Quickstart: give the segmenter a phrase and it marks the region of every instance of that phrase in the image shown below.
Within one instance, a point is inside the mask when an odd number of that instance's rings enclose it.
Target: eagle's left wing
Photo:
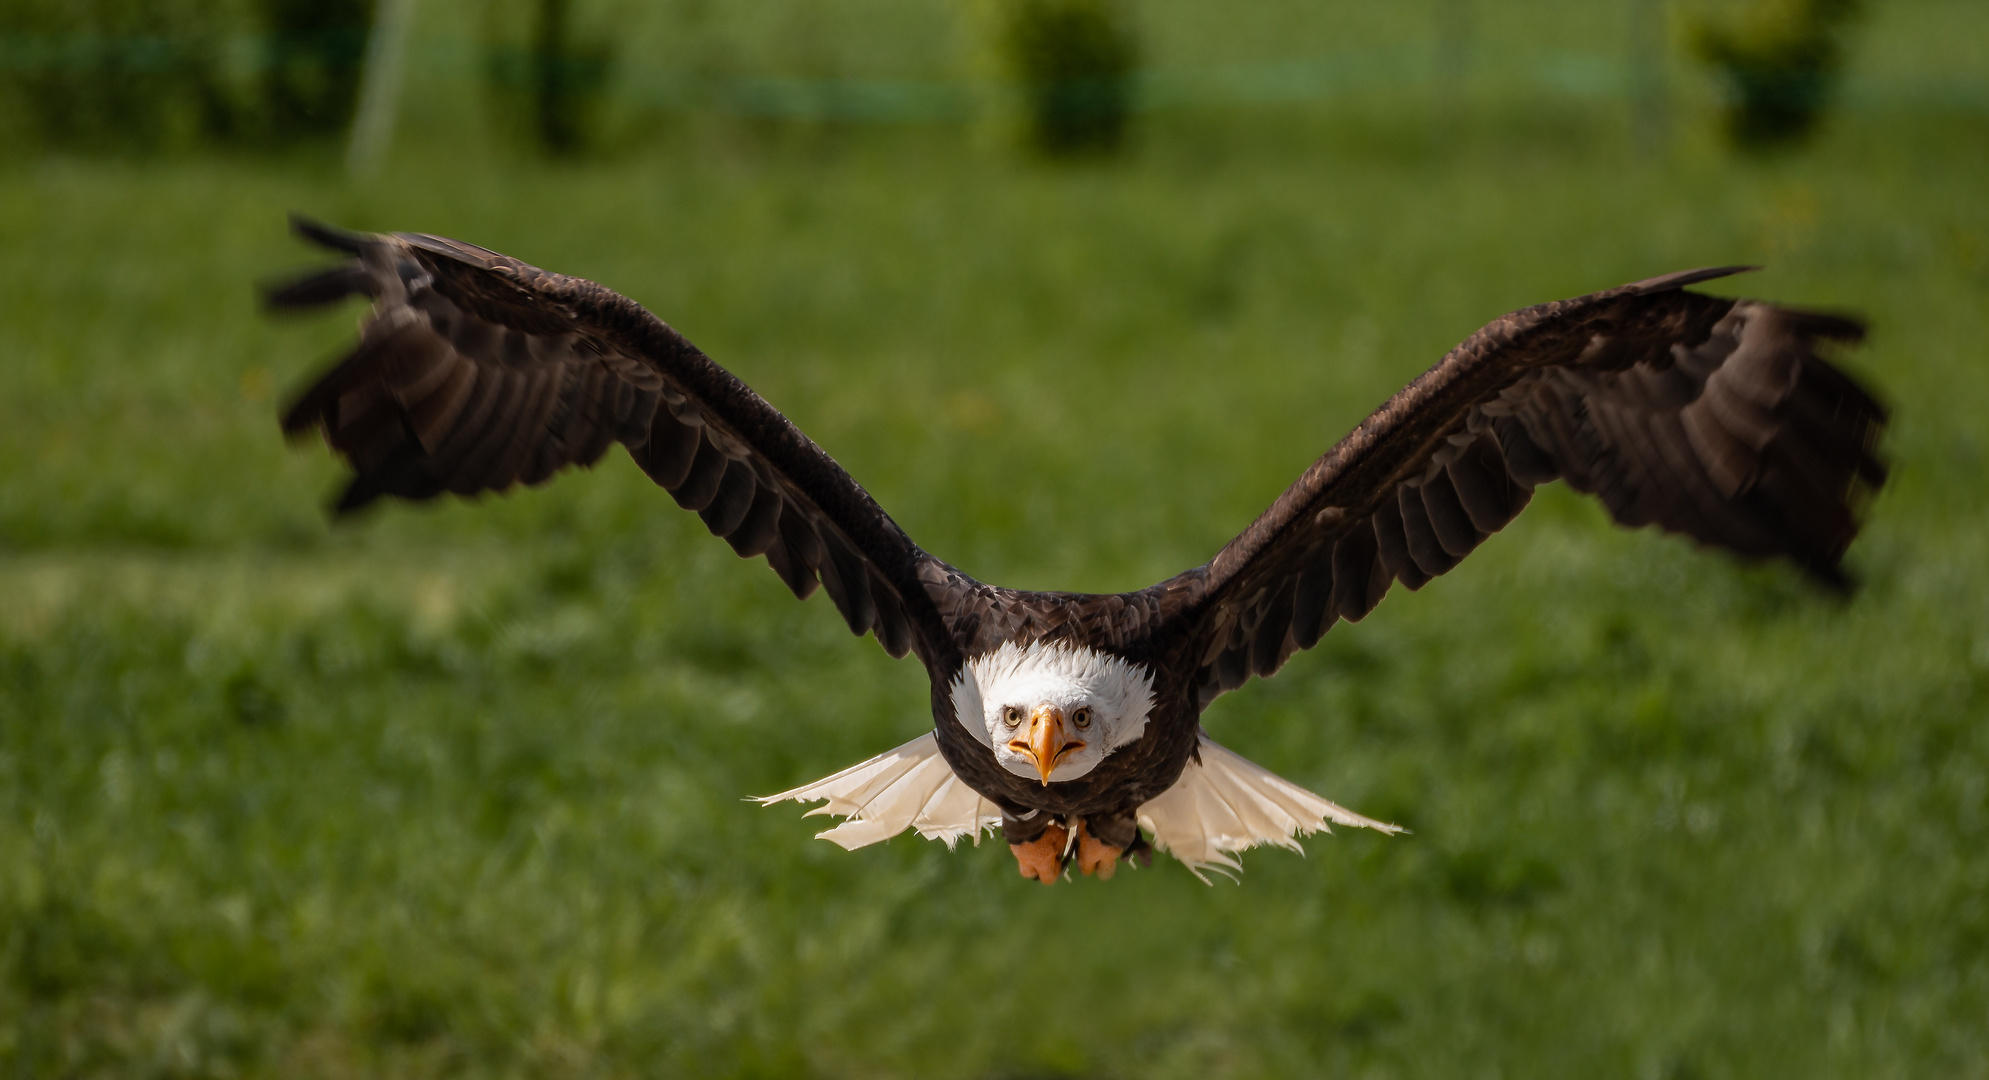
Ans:
[[[854,634],[871,631],[894,658],[916,649],[929,666],[953,648],[933,598],[968,580],[922,552],[842,468],[767,402],[640,305],[593,282],[554,274],[473,245],[428,235],[348,233],[299,219],[293,223],[301,235],[351,256],[350,261],[270,290],[269,302],[277,308],[312,308],[361,293],[375,302],[356,349],[317,377],[286,411],[282,427],[293,435],[316,428],[354,469],[336,510],[347,513],[384,496],[423,500],[447,493],[469,495],[540,483],[569,466],[589,466],[619,441],[650,477],[744,557],[763,556],[797,597],[808,597],[819,581]]]
[[[1684,286],[1736,272],[1732,268],[1681,273],[1516,312],[1484,327],[1384,405],[1305,472],[1263,515],[1208,563],[1149,589],[1165,609],[1175,661],[1194,671],[1202,705],[1254,675],[1272,675],[1295,650],[1310,648],[1336,619],[1359,620],[1399,581],[1413,590],[1448,570],[1527,505],[1534,487],[1557,478],[1600,498],[1616,521],[1627,526],[1654,525],[1752,558],[1788,558],[1826,586],[1847,587],[1838,563],[1857,531],[1859,508],[1886,476],[1875,450],[1886,413],[1867,391],[1816,352],[1820,340],[1856,341],[1863,327],[1852,319],[1686,292]]]

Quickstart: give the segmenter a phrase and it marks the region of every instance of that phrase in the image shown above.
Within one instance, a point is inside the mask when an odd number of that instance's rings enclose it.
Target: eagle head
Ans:
[[[956,678],[951,691],[957,721],[991,750],[998,762],[1011,773],[1048,784],[1084,777],[1112,752],[1142,736],[1152,702],[1152,678],[1145,668],[1115,656],[1072,643],[1037,641],[1021,647],[1007,642],[992,652],[970,659]]]

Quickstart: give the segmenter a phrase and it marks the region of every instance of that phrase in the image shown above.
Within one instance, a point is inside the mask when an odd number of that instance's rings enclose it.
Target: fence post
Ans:
[[[1469,79],[1476,49],[1476,19],[1472,0],[1437,0],[1432,90],[1434,109],[1432,134],[1439,143],[1449,143],[1462,133],[1468,111]]]
[[[1654,153],[1662,146],[1668,128],[1665,59],[1667,40],[1667,24],[1664,0],[1630,0],[1630,72],[1633,107],[1632,130],[1639,152]]]
[[[380,167],[391,144],[398,108],[409,28],[412,22],[416,0],[378,0],[374,26],[368,40],[363,72],[360,103],[353,122],[346,159],[348,174],[356,177],[371,175]]]

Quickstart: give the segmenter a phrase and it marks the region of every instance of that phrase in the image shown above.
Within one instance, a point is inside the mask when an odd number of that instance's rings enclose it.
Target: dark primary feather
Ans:
[[[1581,298],[1528,308],[1488,324],[1386,404],[1305,472],[1255,523],[1207,564],[1167,582],[1177,634],[1173,656],[1195,667],[1200,703],[1279,668],[1293,651],[1311,647],[1335,620],[1359,621],[1397,581],[1413,590],[1449,570],[1526,506],[1534,487],[1558,478],[1599,498],[1619,524],[1654,525],[1751,558],[1787,558],[1828,588],[1847,588],[1839,561],[1858,529],[1858,511],[1886,476],[1875,449],[1887,415],[1875,398],[1817,353],[1820,341],[1856,342],[1864,329],[1855,319],[1691,294],[1681,287],[1736,272],[1729,268],[1670,275]]]
[[[286,433],[318,429],[355,471],[335,508],[349,514],[385,496],[419,500],[540,484],[567,466],[591,466],[615,443],[623,444],[640,467],[743,556],[763,556],[795,595],[806,598],[820,583],[854,633],[874,632],[890,655],[950,653],[950,641],[919,576],[926,557],[838,465],[756,394],[635,303],[590,282],[548,273],[481,248],[427,235],[356,235],[298,219],[297,232],[355,260],[270,289],[266,299],[277,308],[313,308],[361,294],[375,301],[357,347],[303,391],[281,418]]]

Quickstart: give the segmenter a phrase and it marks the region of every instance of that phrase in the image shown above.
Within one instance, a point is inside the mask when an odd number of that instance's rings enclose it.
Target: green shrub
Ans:
[[[1735,21],[1702,21],[1693,32],[1696,52],[1721,72],[1728,89],[1726,120],[1730,137],[1741,147],[1764,149],[1797,143],[1813,131],[1829,100],[1843,63],[1843,34],[1859,6],[1858,0],[1764,0]]]
[[[246,28],[250,13],[238,4],[189,0],[19,0],[0,8],[0,38],[8,42],[0,86],[22,123],[24,138],[63,148],[149,150],[234,134],[253,88],[248,72],[229,69],[228,35]]]
[[[204,144],[260,145],[341,132],[354,109],[373,0],[17,0],[0,8],[0,93],[23,141],[57,148],[145,153]]]
[[[1137,63],[1137,48],[1129,17],[1115,0],[1011,0],[1006,12],[1005,46],[1010,64],[1023,89],[1028,110],[1028,138],[1037,149],[1052,156],[1109,153],[1124,144],[1132,100],[1132,79]]]
[[[498,11],[487,64],[499,115],[509,120],[505,125],[551,156],[571,156],[598,144],[601,112],[613,53],[604,41],[578,33],[572,0],[531,0],[529,15],[508,4]]]
[[[373,0],[257,0],[266,36],[263,81],[265,120],[269,134],[279,139],[343,133],[355,109],[374,6]]]

